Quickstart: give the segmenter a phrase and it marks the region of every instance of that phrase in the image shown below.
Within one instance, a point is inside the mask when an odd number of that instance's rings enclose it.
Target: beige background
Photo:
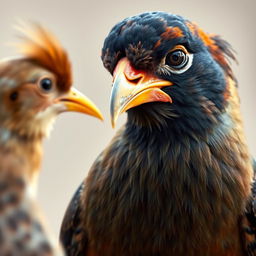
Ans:
[[[109,117],[109,98],[111,87],[111,77],[103,67],[100,58],[101,47],[104,39],[114,24],[126,17],[145,11],[161,10],[182,15],[196,22],[207,31],[220,34],[231,43],[238,54],[239,66],[234,66],[235,72],[239,81],[243,115],[245,120],[245,128],[251,152],[256,155],[255,131],[256,127],[255,115],[256,101],[255,68],[256,56],[255,52],[256,40],[255,20],[256,10],[256,0],[213,0],[209,1],[201,0],[179,1],[175,0],[134,0],[122,1],[118,0],[94,1],[82,0],[78,1],[48,0],[0,0],[0,57],[5,57],[13,54],[13,50],[4,44],[15,40],[15,31],[11,28],[17,19],[33,20],[38,21],[53,31],[61,41],[68,51],[73,62],[75,82],[75,86],[96,102],[105,116],[105,122],[103,123],[91,117],[70,113],[61,115],[56,123],[55,128],[50,138],[45,143],[45,151],[41,177],[39,187],[39,200],[55,233],[57,234],[64,211],[72,195],[84,177],[96,157],[107,144],[116,131],[111,128]],[[125,114],[119,120],[118,127],[125,121]]]

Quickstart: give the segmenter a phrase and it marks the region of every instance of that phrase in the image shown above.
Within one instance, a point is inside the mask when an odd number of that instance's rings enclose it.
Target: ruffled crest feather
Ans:
[[[71,64],[69,60],[67,52],[63,48],[60,43],[51,32],[46,29],[39,24],[33,23],[28,26],[23,24],[23,25],[17,27],[17,30],[21,32],[21,36],[22,41],[16,45],[20,53],[30,60],[35,62],[39,65],[47,69],[55,74],[57,78],[57,83],[60,90],[65,91],[69,90],[72,84],[72,73]]]

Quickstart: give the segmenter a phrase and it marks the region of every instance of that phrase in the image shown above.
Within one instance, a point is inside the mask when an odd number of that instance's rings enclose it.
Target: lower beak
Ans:
[[[115,127],[116,121],[119,115],[124,112],[132,108],[140,105],[145,103],[154,102],[168,102],[172,103],[171,97],[163,91],[162,92],[161,88],[172,85],[171,81],[162,80],[151,74],[149,74],[144,71],[134,69],[127,58],[122,58],[118,63],[115,69],[114,73],[114,77],[113,86],[111,94],[111,103],[110,107],[112,127]]]
[[[100,111],[93,102],[80,92],[73,88],[65,95],[60,97],[55,100],[55,103],[59,103],[63,104],[64,108],[63,108],[62,112],[72,111],[74,112],[78,112],[90,115],[98,118],[102,120],[103,120],[103,117]]]

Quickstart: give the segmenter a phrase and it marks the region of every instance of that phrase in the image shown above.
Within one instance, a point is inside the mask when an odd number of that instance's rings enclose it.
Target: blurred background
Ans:
[[[126,119],[125,113],[119,120],[115,131],[111,127],[109,116],[109,100],[111,88],[111,75],[103,68],[100,56],[103,41],[109,31],[116,23],[129,16],[148,11],[164,11],[182,15],[197,23],[206,31],[218,34],[231,43],[237,54],[239,65],[232,65],[239,82],[243,116],[244,117],[246,134],[252,154],[256,155],[256,141],[255,137],[256,123],[256,88],[255,79],[256,71],[255,67],[256,55],[256,31],[255,26],[256,0],[234,0],[230,1],[216,0],[192,0],[188,1],[166,0],[131,0],[127,1],[115,0],[98,1],[76,0],[69,1],[65,0],[0,0],[0,58],[14,55],[14,49],[8,47],[6,43],[15,41],[17,32],[12,28],[19,19],[37,21],[51,30],[60,40],[68,52],[73,63],[74,77],[74,85],[94,101],[102,111],[105,117],[104,123],[92,117],[71,113],[64,114],[59,117],[50,138],[45,141],[43,165],[39,185],[39,200],[52,228],[57,236],[64,212],[73,194],[78,186],[85,177],[90,167],[97,156],[106,146],[118,128]]]

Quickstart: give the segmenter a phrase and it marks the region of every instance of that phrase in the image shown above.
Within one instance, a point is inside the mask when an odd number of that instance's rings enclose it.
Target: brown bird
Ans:
[[[72,87],[72,76],[71,65],[67,54],[55,37],[48,31],[39,25],[34,24],[28,29],[23,28],[23,41],[18,45],[22,56],[0,61],[0,256],[37,256],[64,255],[53,241],[51,236],[46,227],[40,211],[35,200],[35,189],[40,168],[42,153],[42,139],[49,134],[53,122],[59,113],[70,111],[75,111],[91,115],[102,119],[102,115],[92,102]]]
[[[72,200],[64,218],[61,231],[61,239],[68,255],[109,256],[185,256],[231,256],[256,255],[255,249],[256,211],[255,203],[251,198],[251,185],[253,178],[253,161],[245,141],[236,81],[228,60],[236,59],[229,44],[218,36],[204,32],[199,26],[180,16],[161,12],[149,12],[128,18],[115,25],[105,40],[102,52],[103,65],[113,75],[113,86],[111,98],[111,115],[113,126],[119,114],[127,111],[128,117],[125,124],[117,133],[109,145],[96,160],[89,173]]]

